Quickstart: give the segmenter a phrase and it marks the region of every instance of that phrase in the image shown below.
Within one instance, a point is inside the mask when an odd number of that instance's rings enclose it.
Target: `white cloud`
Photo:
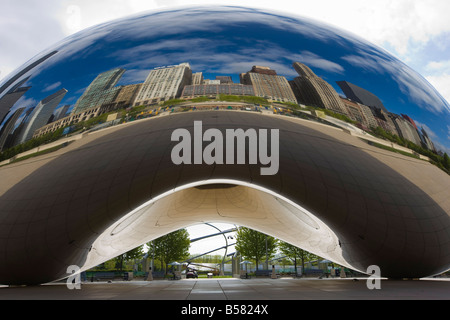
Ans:
[[[43,92],[48,92],[53,90],[61,86],[62,83],[59,81],[57,82],[47,86],[44,90],[41,91]]]
[[[334,62],[324,59],[316,54],[313,53],[308,51],[302,51],[301,54],[294,56],[294,59],[299,62],[301,62],[309,66],[336,73],[343,74],[345,70],[342,66]]]
[[[0,50],[0,80],[35,55],[70,34],[97,24],[147,10],[177,6],[218,4],[236,6],[249,6],[288,14],[299,15],[319,20],[351,32],[380,46],[392,48],[395,54],[405,61],[414,63],[414,53],[423,49],[423,46],[444,32],[450,32],[448,17],[450,10],[450,1],[440,0],[317,0],[313,1],[307,0],[248,0],[244,3],[240,0],[215,1],[207,0],[96,0],[48,0],[44,1],[26,0],[1,0],[0,5],[0,42],[5,50]],[[444,78],[449,74],[437,71],[427,77],[439,90],[449,100]],[[337,71],[340,67],[327,65]]]
[[[450,72],[434,76],[426,76],[426,78],[437,90],[447,101],[450,101]]]

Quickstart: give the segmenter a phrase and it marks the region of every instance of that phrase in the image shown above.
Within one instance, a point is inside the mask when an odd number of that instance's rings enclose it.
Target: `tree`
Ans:
[[[256,261],[256,270],[258,270],[259,261],[265,257],[268,260],[273,257],[276,251],[277,247],[277,240],[272,237],[251,229],[244,227],[240,227],[236,234],[236,250],[240,252],[243,257],[247,259],[251,259]]]
[[[294,260],[294,266],[296,275],[297,273],[297,259],[300,259],[302,264],[302,272],[304,272],[305,268],[304,262],[318,257],[302,249],[288,243],[280,241],[279,245],[280,251],[288,257]]]
[[[443,163],[444,167],[448,170],[450,170],[450,159],[447,153],[444,153],[443,159]]]
[[[159,257],[161,262],[164,262],[165,266],[165,272],[167,275],[167,265],[172,262],[178,260],[183,260],[190,256],[189,255],[190,239],[189,234],[186,229],[180,229],[180,230],[173,232],[152,241],[147,244],[150,249],[150,253],[157,257]]]
[[[119,256],[114,259],[115,263],[116,269],[118,268],[121,272],[123,270],[123,266],[124,262],[137,259],[141,259],[142,258],[144,254],[143,250],[143,246],[140,246],[127,252]]]

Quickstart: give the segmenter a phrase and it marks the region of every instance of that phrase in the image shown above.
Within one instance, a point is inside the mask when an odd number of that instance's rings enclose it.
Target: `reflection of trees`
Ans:
[[[380,127],[378,127],[374,129],[373,128],[371,133],[378,137],[395,143],[399,145],[410,149],[431,159],[431,163],[437,166],[444,171],[450,174],[450,161],[447,153],[441,156],[412,142],[389,132]]]
[[[15,146],[4,151],[0,153],[0,161],[6,160],[11,158],[19,154],[37,147],[41,145],[49,143],[58,140],[62,135],[64,128],[61,128],[53,132],[48,133],[40,137],[31,139],[24,143]]]

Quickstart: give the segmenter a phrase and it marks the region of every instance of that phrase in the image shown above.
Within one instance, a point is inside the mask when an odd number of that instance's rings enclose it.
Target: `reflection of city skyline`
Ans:
[[[204,96],[214,99],[221,94],[262,97],[271,102],[292,103],[322,108],[346,116],[357,123],[358,127],[366,131],[379,127],[390,133],[405,139],[434,152],[435,148],[424,128],[419,129],[409,116],[391,113],[374,94],[347,81],[336,81],[347,97],[341,97],[328,82],[319,77],[306,65],[295,61],[292,66],[299,76],[289,81],[268,66],[253,66],[249,71],[239,74],[240,83],[234,83],[231,76],[216,76],[216,79],[203,79],[203,72],[192,72],[189,63],[182,63],[178,65],[157,67],[149,71],[147,78],[143,83],[116,86],[127,70],[120,68],[116,68],[100,73],[83,92],[74,105],[58,106],[68,90],[61,89],[45,98],[32,110],[21,110],[22,113],[27,112],[27,116],[22,116],[20,125],[16,123],[20,116],[17,111],[5,123],[0,134],[0,148],[6,148],[27,141],[33,137],[37,137],[60,128],[92,118],[104,113],[124,108],[141,105],[145,106],[154,105],[173,99],[188,99]],[[26,82],[25,78],[9,92],[26,92],[27,88],[19,88]],[[40,121],[35,121],[38,114]],[[55,101],[54,96],[61,98]],[[42,108],[46,103],[50,106]],[[53,101],[50,105],[47,100]],[[67,115],[68,110],[72,111]]]
[[[61,109],[55,111],[54,120],[65,114],[62,109],[69,104],[72,111],[77,101],[89,85],[101,72],[119,67],[128,70],[116,85],[143,84],[152,68],[178,62],[188,61],[194,71],[201,70],[205,79],[216,80],[215,76],[231,75],[236,84],[240,83],[239,74],[248,71],[252,65],[269,66],[291,81],[298,75],[291,65],[293,61],[299,61],[313,69],[315,73],[326,81],[341,95],[347,97],[336,81],[346,80],[374,94],[395,114],[406,114],[427,131],[439,149],[449,152],[448,137],[449,105],[421,76],[397,59],[368,42],[331,27],[296,17],[287,17],[277,14],[257,12],[243,8],[228,8],[224,10],[206,10],[207,14],[199,14],[188,10],[164,12],[165,18],[178,23],[165,25],[158,14],[149,13],[126,20],[107,24],[64,40],[39,57],[49,55],[45,62],[32,70],[31,78],[24,84],[32,88],[19,100],[5,117],[0,117],[0,131],[19,108],[26,108],[14,127],[18,127],[29,108],[34,107],[51,93],[63,87],[68,91],[61,103]],[[238,93],[246,88],[234,85],[226,88]],[[212,88],[205,86],[196,86],[197,94],[204,90]],[[196,24],[187,22],[195,16]],[[22,78],[29,76],[31,72],[26,72]]]

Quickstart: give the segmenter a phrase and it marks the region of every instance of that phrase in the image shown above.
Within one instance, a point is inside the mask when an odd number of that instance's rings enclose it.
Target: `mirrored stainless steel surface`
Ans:
[[[32,284],[49,282],[65,277],[68,265],[77,265],[85,270],[169,232],[201,222],[229,222],[257,229],[343,265],[364,272],[371,265],[378,265],[385,277],[421,277],[437,274],[450,268],[450,170],[448,129],[450,125],[450,107],[447,101],[420,75],[387,52],[360,38],[322,23],[298,16],[239,7],[194,7],[175,10],[149,12],[93,27],[69,37],[32,59],[0,83],[0,284]],[[250,162],[230,164],[206,161],[176,164],[171,156],[176,143],[171,134],[178,129],[185,129],[195,137],[195,122],[201,122],[203,130],[215,129],[225,137],[227,129],[260,130],[279,130],[279,162],[274,174],[261,175],[261,165]],[[250,147],[245,156],[250,159],[252,152]]]

